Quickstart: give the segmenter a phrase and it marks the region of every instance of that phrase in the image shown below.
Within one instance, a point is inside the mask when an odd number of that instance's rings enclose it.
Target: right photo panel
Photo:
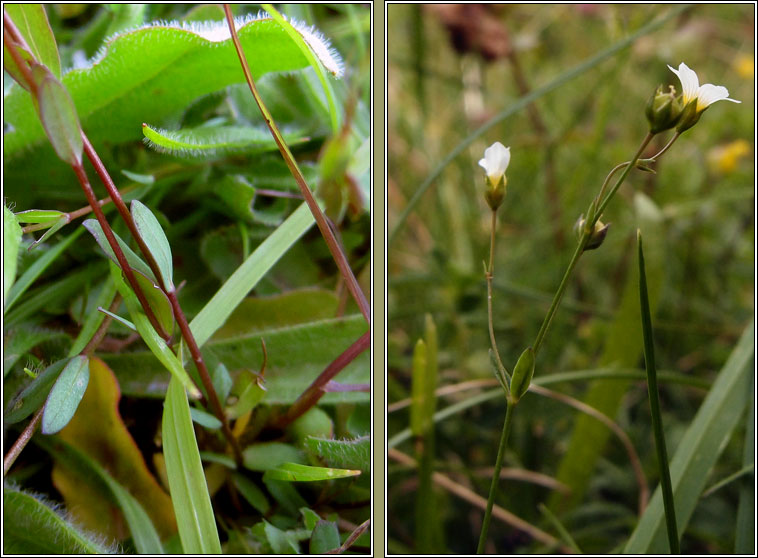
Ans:
[[[389,2],[385,7],[386,43],[387,286],[386,391],[386,550],[390,555],[550,554],[755,554],[754,408],[755,232],[755,5],[415,4]]]

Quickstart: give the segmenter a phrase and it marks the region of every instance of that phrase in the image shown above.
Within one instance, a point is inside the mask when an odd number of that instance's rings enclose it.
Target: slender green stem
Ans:
[[[593,217],[592,222],[588,222],[589,231],[591,230],[595,223],[601,216],[605,208],[622,184],[631,170],[631,169],[635,167],[637,161],[642,153],[654,136],[652,133],[648,132],[631,161],[617,181],[612,189],[605,198],[601,201],[599,206]]]
[[[565,272],[560,284],[536,337],[532,346],[536,355],[539,351],[541,345],[558,307],[568,284],[568,281],[572,272],[583,252],[590,235],[584,232],[581,237],[574,253]]]
[[[680,554],[680,549],[676,518],[674,501],[661,415],[655,363],[652,324],[647,289],[641,234],[638,229],[639,286],[645,361],[646,366],[649,397],[660,479],[670,550],[672,554]]]
[[[488,294],[488,326],[491,344],[499,371],[502,376],[502,384],[507,390],[508,386],[505,380],[511,378],[500,357],[494,333],[492,300],[493,296],[493,290],[492,286],[494,275],[493,271],[494,263],[495,241],[495,234],[497,218],[497,211],[492,209],[491,233],[490,252],[489,265],[486,274]]]
[[[477,554],[482,554],[484,550],[484,546],[486,542],[495,498],[499,481],[512,422],[512,415],[515,405],[508,401],[507,409],[502,432],[491,485],[478,545],[477,550]]]
[[[621,164],[616,166],[609,174],[602,186],[599,194],[593,203],[594,210],[588,216],[576,249],[570,261],[548,311],[532,346],[536,355],[538,353],[542,343],[557,310],[568,283],[571,274],[583,252],[597,221],[610,200],[615,194],[630,172],[653,137],[652,133],[648,133],[642,142],[631,162]],[[618,179],[609,193],[600,201],[610,179],[616,171],[625,166],[623,173]],[[676,136],[669,144],[673,143]]]
[[[649,158],[650,162],[654,162],[668,150],[678,138],[681,134],[680,132],[676,132],[675,134],[663,148],[656,154]]]

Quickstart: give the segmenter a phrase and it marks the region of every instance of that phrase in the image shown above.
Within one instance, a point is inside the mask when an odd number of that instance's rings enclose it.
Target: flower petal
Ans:
[[[682,104],[686,106],[689,101],[698,97],[699,81],[696,73],[685,64],[682,62],[679,66],[679,70],[677,71],[669,65],[669,69],[679,77],[682,87],[683,97]]]
[[[713,85],[714,84],[704,84],[699,87],[698,94],[697,110],[699,111],[703,110],[712,104],[718,101],[723,100],[739,103],[741,103],[741,101],[728,98],[729,97],[729,93],[726,87]]]
[[[499,142],[495,142],[490,147],[485,150],[484,158],[478,162],[485,170],[488,176],[492,182],[497,182],[506,171],[510,161],[510,148],[507,148]]]

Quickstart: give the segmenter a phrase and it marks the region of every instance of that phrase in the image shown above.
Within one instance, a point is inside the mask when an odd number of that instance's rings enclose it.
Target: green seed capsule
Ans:
[[[517,403],[520,399],[527,391],[532,379],[535,367],[535,353],[532,347],[528,347],[521,355],[514,369],[510,387],[512,403]]]

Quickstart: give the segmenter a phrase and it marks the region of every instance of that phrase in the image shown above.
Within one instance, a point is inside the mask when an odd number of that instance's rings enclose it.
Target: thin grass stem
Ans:
[[[638,246],[640,306],[642,322],[644,354],[647,374],[649,398],[656,450],[668,537],[671,554],[680,554],[680,548],[672,486],[661,416],[655,361],[652,324],[648,296],[641,234],[639,230],[637,234]]]
[[[492,482],[487,502],[478,545],[477,550],[477,554],[483,553],[487,538],[492,514],[492,510],[497,491],[497,487],[500,480],[500,476],[512,423],[513,409],[517,406],[509,401],[507,404],[507,408],[495,465],[493,473]]]

